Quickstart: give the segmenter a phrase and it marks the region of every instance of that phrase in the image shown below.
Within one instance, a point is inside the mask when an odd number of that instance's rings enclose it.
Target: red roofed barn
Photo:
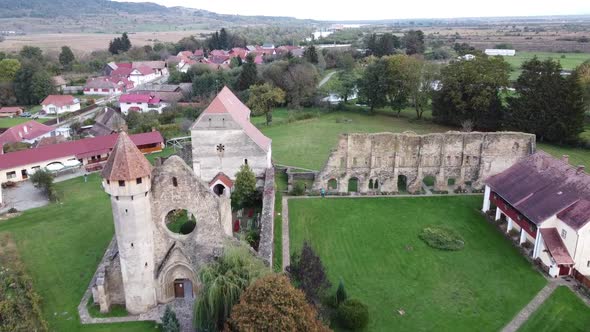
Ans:
[[[520,245],[532,248],[530,255],[545,266],[549,274],[554,277],[563,275],[590,276],[590,176],[584,172],[584,166],[573,167],[569,163],[566,155],[561,161],[543,152],[538,152],[502,172],[487,179],[483,207],[482,211],[487,213],[495,207],[495,220],[506,220],[506,232],[518,232]]]

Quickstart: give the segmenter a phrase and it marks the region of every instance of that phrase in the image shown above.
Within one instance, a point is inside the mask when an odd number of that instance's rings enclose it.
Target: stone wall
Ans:
[[[274,218],[275,196],[274,168],[267,168],[265,176],[265,180],[263,190],[263,204],[261,218],[261,231],[259,247],[259,256],[270,266],[272,266],[273,259],[274,237]]]
[[[397,186],[405,182],[407,191],[411,193],[420,192],[424,178],[433,177],[435,191],[447,191],[449,180],[454,180],[455,186],[471,185],[475,189],[481,188],[485,178],[503,171],[521,159],[536,151],[535,135],[515,132],[497,132],[491,133],[473,132],[469,133],[449,131],[451,132],[420,135],[409,133],[344,134],[340,138],[336,149],[332,151],[325,166],[316,178],[313,188],[317,190],[323,188],[332,193],[348,193],[349,181],[358,181],[358,192],[363,193],[375,192],[379,194],[396,193],[401,189]]]

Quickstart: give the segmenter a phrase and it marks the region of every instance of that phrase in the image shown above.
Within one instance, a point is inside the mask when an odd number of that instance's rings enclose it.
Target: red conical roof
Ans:
[[[151,174],[152,169],[151,165],[141,152],[131,140],[126,132],[121,132],[116,143],[102,172],[102,177],[111,181],[116,181],[123,180],[128,181],[147,176]]]

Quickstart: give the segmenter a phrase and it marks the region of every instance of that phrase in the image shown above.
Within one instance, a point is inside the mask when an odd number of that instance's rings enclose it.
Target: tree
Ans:
[[[368,104],[371,113],[377,108],[386,106],[388,101],[387,97],[388,93],[388,78],[383,73],[387,73],[387,60],[383,59],[379,59],[369,64],[366,68],[358,84],[359,92],[359,97]]]
[[[471,54],[476,51],[476,49],[468,44],[466,43],[455,43],[453,47],[453,48],[457,54],[457,55],[462,56],[466,54]]]
[[[228,246],[225,250],[222,257],[218,260],[211,263],[202,268],[199,273],[199,279],[201,283],[201,289],[195,305],[195,327],[200,331],[221,331],[230,315],[232,308],[237,304],[242,293],[253,281],[269,273],[268,269],[261,260],[251,254],[249,250],[244,247]]]
[[[416,72],[419,60],[403,55],[395,55],[388,57],[382,58],[382,60],[387,62],[386,67],[386,71],[384,72],[387,94],[387,99],[391,108],[399,115],[404,107],[406,107],[409,95],[413,77],[417,76]]]
[[[285,99],[285,92],[279,88],[275,87],[268,83],[250,86],[250,96],[247,104],[251,108],[255,115],[260,115],[264,114],[266,117],[266,124],[271,126],[273,108],[278,105],[284,103]]]
[[[126,32],[125,31],[122,35],[121,40],[121,51],[125,52],[131,49],[132,44],[131,43]]]
[[[464,121],[471,120],[476,129],[491,130],[499,130],[502,124],[504,111],[501,99],[499,95],[501,88],[508,86],[510,67],[501,57],[491,57],[481,56],[469,61],[455,61],[441,70],[440,81],[440,90],[435,92],[432,102],[433,116],[436,122],[459,127]]]
[[[40,102],[33,97],[32,86],[33,77],[37,71],[41,70],[39,64],[30,61],[26,61],[28,62],[23,63],[20,69],[16,72],[14,80],[14,89],[15,95],[19,104],[26,105],[31,105]]]
[[[19,53],[20,56],[25,59],[30,60],[37,63],[42,63],[43,61],[43,57],[42,50],[38,47],[28,46],[24,46]]]
[[[336,304],[337,306],[344,302],[346,299],[347,301],[348,296],[344,286],[344,283],[342,279],[340,279],[338,287],[336,293],[336,298],[335,296]]]
[[[317,86],[319,79],[319,75],[316,67],[308,62],[301,61],[301,59],[294,59],[291,61],[275,61],[265,67],[262,76],[266,81],[279,88],[285,92],[285,100],[292,108],[297,108],[304,104],[308,105],[312,103],[317,92]]]
[[[167,305],[164,314],[161,319],[162,321],[162,328],[164,332],[180,332],[180,324],[177,318],[175,313],[171,308],[169,305]]]
[[[291,261],[291,265],[288,270],[292,276],[297,282],[299,286],[305,294],[309,302],[314,304],[318,304],[322,295],[329,289],[331,285],[326,274],[324,267],[319,256],[314,251],[307,241],[305,241],[299,255],[295,254]]]
[[[579,74],[576,70],[569,78],[564,78],[561,74],[562,69],[559,61],[551,59],[541,60],[536,57],[522,64],[522,72],[515,85],[517,96],[508,98],[509,107],[506,122],[507,127],[536,134],[539,140],[562,143],[575,141],[583,130],[584,109],[582,91],[578,81]]]
[[[31,98],[34,103],[38,103],[42,101],[46,96],[56,93],[56,91],[53,83],[52,76],[45,70],[41,70],[36,72],[32,77],[31,82]]]
[[[394,54],[396,49],[400,47],[400,42],[398,37],[390,33],[386,33],[378,38],[375,51],[375,56],[384,56]]]
[[[303,55],[305,59],[309,62],[313,64],[318,64],[319,60],[319,57],[316,49],[314,45],[308,46],[305,50]]]
[[[336,85],[334,88],[335,92],[344,100],[344,103],[347,103],[350,96],[351,96],[355,93],[357,89],[357,85],[359,78],[356,70],[344,70],[337,73]]]
[[[229,320],[228,329],[235,332],[250,331],[308,331],[312,332],[331,331],[322,324],[315,309],[307,302],[302,292],[294,288],[284,275],[273,274],[260,279],[255,282],[242,294],[239,304],[234,306]]]
[[[406,54],[410,55],[417,54],[423,54],[425,50],[424,37],[424,33],[420,30],[410,30],[404,34],[402,42],[406,50]]]
[[[437,65],[432,63],[426,62],[418,58],[413,57],[409,57],[406,62],[405,69],[405,83],[408,93],[409,99],[415,110],[417,119],[421,119],[428,106],[430,101],[432,98],[436,88],[439,74],[439,70]]]
[[[109,49],[108,49],[111,54],[119,54],[127,51],[131,49],[131,43],[126,32],[124,32],[121,37],[117,37],[110,41],[109,44]]]
[[[36,188],[40,189],[47,198],[52,201],[56,201],[57,198],[54,186],[54,177],[49,171],[39,169],[35,173],[31,175],[30,179]]]
[[[236,180],[234,184],[234,188],[231,194],[231,203],[235,210],[249,205],[254,200],[256,192],[256,176],[248,165],[244,163],[240,168],[236,175]]]
[[[70,70],[75,60],[75,57],[71,49],[67,46],[62,46],[61,50],[62,50],[59,56],[59,61],[62,66],[67,69]]]
[[[16,59],[10,59],[6,59],[0,60],[0,81],[5,82],[9,82],[13,81],[15,77],[17,72],[19,71],[21,67],[21,63]]]
[[[229,43],[229,37],[227,32],[225,28],[221,28],[219,32],[219,48],[224,50],[228,50],[230,46]]]
[[[239,91],[244,91],[250,88],[251,85],[255,84],[258,80],[258,75],[257,66],[254,60],[254,54],[248,54],[246,58],[246,62],[241,65],[242,70],[238,78],[237,86]]]
[[[584,103],[585,103],[587,113],[590,113],[590,60],[588,60],[576,68],[576,73],[578,78],[578,82],[582,90]]]

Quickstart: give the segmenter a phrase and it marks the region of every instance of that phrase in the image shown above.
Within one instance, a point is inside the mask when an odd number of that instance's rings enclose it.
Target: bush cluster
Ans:
[[[419,236],[419,238],[425,242],[428,246],[438,249],[455,251],[463,249],[465,243],[463,237],[455,231],[449,228],[440,226],[434,226],[432,227],[428,227],[423,229]]]
[[[351,330],[355,330],[362,329],[367,326],[369,320],[369,316],[368,307],[363,303],[359,300],[355,299],[347,299],[338,307],[337,314],[338,321],[341,326]]]

